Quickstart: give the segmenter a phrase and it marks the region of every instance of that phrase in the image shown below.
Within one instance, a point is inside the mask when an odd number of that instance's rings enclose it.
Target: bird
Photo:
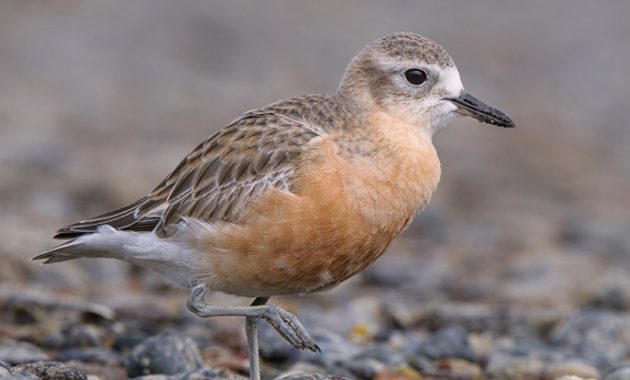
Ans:
[[[442,168],[432,140],[434,133],[458,116],[470,116],[483,123],[511,129],[515,124],[507,115],[470,95],[464,88],[457,67],[445,49],[425,36],[397,31],[367,44],[348,64],[335,93],[289,98],[246,112],[194,148],[164,180],[147,195],[119,209],[60,228],[53,237],[68,241],[32,258],[48,264],[81,258],[111,258],[127,261],[162,275],[171,284],[189,289],[187,308],[199,317],[244,316],[249,355],[249,375],[252,380],[260,379],[258,331],[261,322],[267,322],[293,347],[316,352],[321,350],[296,316],[267,301],[274,296],[311,293],[329,289],[357,274],[382,255],[391,243],[427,205],[438,184]],[[208,305],[204,297],[209,291],[254,298],[249,306]]]

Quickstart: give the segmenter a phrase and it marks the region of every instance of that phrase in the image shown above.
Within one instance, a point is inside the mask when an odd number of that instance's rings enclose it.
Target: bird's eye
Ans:
[[[425,82],[427,78],[427,75],[425,71],[418,69],[408,69],[404,74],[405,78],[410,84],[415,85],[419,85]]]

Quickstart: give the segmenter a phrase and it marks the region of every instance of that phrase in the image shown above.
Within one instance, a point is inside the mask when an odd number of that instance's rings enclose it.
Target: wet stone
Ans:
[[[64,363],[56,362],[45,362],[41,361],[37,362],[17,365],[11,368],[12,374],[21,375],[30,375],[38,377],[42,380],[87,380],[88,378],[84,371],[76,367]]]
[[[144,375],[157,374],[163,374],[172,375],[194,371],[203,367],[203,361],[199,350],[194,340],[180,333],[173,331],[166,331],[164,333],[151,337],[134,347],[128,358],[126,365],[129,377],[136,377]]]
[[[0,342],[0,361],[4,362],[9,365],[13,365],[39,361],[49,360],[49,356],[36,346],[30,343],[17,341],[9,339],[2,339]]]

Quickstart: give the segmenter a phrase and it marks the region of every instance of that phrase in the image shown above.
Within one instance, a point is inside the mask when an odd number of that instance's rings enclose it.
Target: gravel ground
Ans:
[[[630,373],[630,142],[626,110],[630,100],[629,2],[554,1],[496,2],[320,1],[316,2],[157,0],[90,2],[17,0],[0,2],[0,239],[0,379],[238,379],[248,375],[243,321],[238,318],[199,319],[185,310],[186,291],[165,287],[158,277],[125,264],[105,260],[79,261],[43,267],[27,260],[55,243],[48,238],[57,227],[126,204],[148,191],[197,143],[245,110],[288,96],[333,91],[348,60],[366,43],[388,32],[405,30],[425,34],[446,46],[457,62],[468,91],[509,114],[519,127],[511,132],[477,125],[473,120],[456,121],[434,138],[443,164],[443,179],[431,204],[382,258],[360,275],[328,293],[272,299],[298,316],[318,340],[322,354],[296,351],[265,326],[260,334],[264,379],[586,379],[628,380]],[[250,300],[213,293],[208,302],[215,304],[247,304]]]

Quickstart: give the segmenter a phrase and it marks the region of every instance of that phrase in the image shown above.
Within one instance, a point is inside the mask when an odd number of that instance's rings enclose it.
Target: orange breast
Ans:
[[[366,140],[368,155],[355,156],[343,150],[337,142],[339,136],[330,135],[312,141],[297,170],[293,193],[277,190],[272,190],[251,204],[241,223],[218,225],[202,237],[203,250],[207,252],[207,267],[199,269],[206,277],[209,288],[237,295],[252,296],[274,295],[309,292],[331,287],[359,272],[381,255],[393,239],[406,227],[416,214],[428,201],[439,179],[439,161],[429,140],[418,145],[397,142],[395,135]],[[367,136],[376,136],[366,130]]]

